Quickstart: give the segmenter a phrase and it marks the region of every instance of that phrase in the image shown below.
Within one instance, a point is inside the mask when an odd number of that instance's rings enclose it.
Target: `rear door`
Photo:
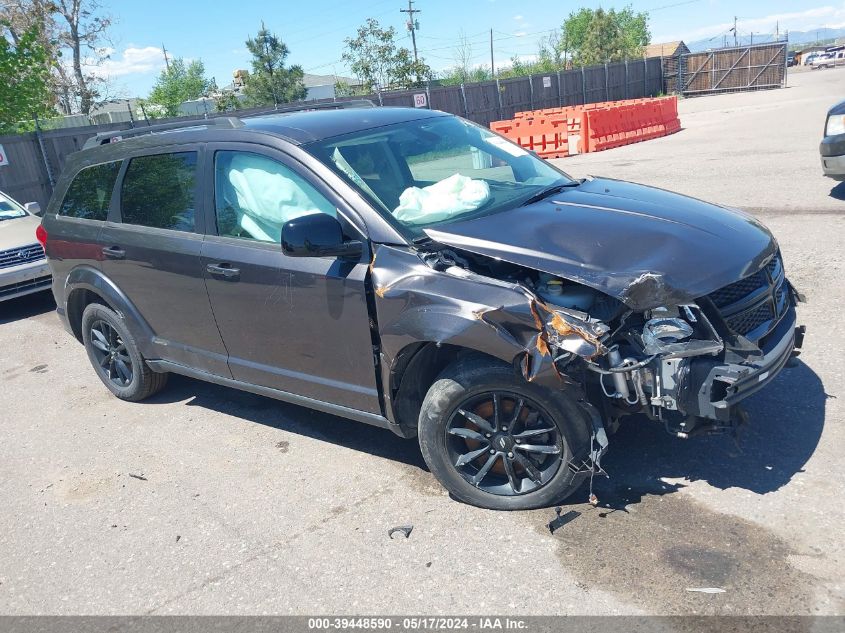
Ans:
[[[203,248],[206,282],[216,320],[229,354],[229,366],[235,379],[372,413],[381,413],[378,395],[365,280],[370,259],[367,248],[359,261],[344,261],[333,257],[317,258],[297,258],[284,255],[279,244],[283,222],[306,213],[325,213],[338,217],[350,239],[366,240],[363,231],[348,220],[352,213],[321,181],[314,179],[304,167],[281,152],[249,144],[222,144],[209,147],[209,165],[215,200],[210,202],[209,230]]]
[[[134,154],[124,162],[116,202],[102,231],[99,242],[103,245],[103,272],[114,281],[136,307],[155,333],[154,343],[159,358],[230,378],[225,350],[214,320],[205,286],[201,256],[204,226],[201,204],[203,154],[197,146],[182,146]]]

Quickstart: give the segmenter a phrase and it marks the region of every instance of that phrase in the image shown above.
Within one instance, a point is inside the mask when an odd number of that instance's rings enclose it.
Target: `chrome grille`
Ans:
[[[728,327],[734,332],[743,336],[750,335],[755,339],[763,336],[773,328],[788,307],[788,290],[785,285],[782,263],[778,253],[763,269],[743,279],[733,283],[710,294],[709,297],[720,311]]]
[[[41,244],[36,244],[0,251],[0,268],[4,268],[24,264],[46,258]]]

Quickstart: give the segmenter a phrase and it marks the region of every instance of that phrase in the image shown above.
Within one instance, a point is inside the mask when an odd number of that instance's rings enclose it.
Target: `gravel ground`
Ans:
[[[845,205],[820,174],[816,149],[824,111],[845,89],[845,70],[796,75],[787,90],[702,98],[681,103],[683,131],[665,139],[562,161],[573,174],[598,173],[657,185],[755,210],[779,238],[790,278],[810,299],[799,315],[809,329],[801,362],[748,402],[752,420],[736,445],[727,437],[675,440],[647,420],[634,420],[613,437],[604,465],[611,479],[596,481],[602,508],[590,508],[583,490],[565,508],[582,514],[552,536],[546,527],[554,512],[495,513],[452,502],[425,468],[416,445],[387,432],[267,399],[178,377],[150,403],[130,404],[113,399],[95,377],[82,348],[60,326],[47,295],[1,304],[0,318],[0,614],[514,613],[519,614],[845,614],[845,558],[842,539],[843,387]],[[388,527],[413,524],[410,538],[388,539]],[[687,588],[724,588],[719,594],[688,592]]]

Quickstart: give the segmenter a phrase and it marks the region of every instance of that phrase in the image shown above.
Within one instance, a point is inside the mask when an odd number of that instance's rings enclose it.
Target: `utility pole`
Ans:
[[[779,21],[776,21],[776,40],[779,41]]]
[[[418,58],[417,47],[415,37],[415,32],[418,27],[418,23],[414,17],[414,13],[419,13],[422,11],[413,8],[414,0],[408,0],[408,9],[400,9],[400,12],[408,14],[407,29],[411,32],[415,63],[418,63]]]
[[[167,71],[169,72],[170,68],[168,55],[167,54],[168,52],[165,47],[163,43],[162,46],[162,50],[164,57]]]
[[[754,31],[750,32],[750,45],[754,46],[753,45],[753,32]]]
[[[495,78],[494,54],[493,49],[493,30],[491,27],[490,32],[490,50],[491,72],[491,79]]]
[[[737,35],[737,18],[735,15],[734,20],[734,25],[732,30],[734,34],[734,47],[738,46]]]

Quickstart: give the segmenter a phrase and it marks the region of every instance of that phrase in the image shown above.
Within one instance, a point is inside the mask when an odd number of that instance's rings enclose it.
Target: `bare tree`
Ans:
[[[52,85],[60,109],[66,114],[78,111],[88,114],[96,101],[105,97],[110,90],[105,79],[90,72],[90,67],[99,65],[109,57],[103,47],[108,41],[107,31],[113,20],[109,15],[102,15],[99,0],[1,0],[0,5],[0,36],[8,35],[13,42],[17,42],[20,34],[37,24],[42,32],[42,45],[49,54]],[[70,52],[70,64],[63,62],[63,52]]]
[[[50,38],[54,31],[53,12],[53,4],[44,0],[3,0],[0,4],[0,35],[8,34],[14,44],[18,44],[22,33],[35,26],[39,28],[42,36],[42,45],[50,44]]]
[[[459,31],[457,44],[453,50],[453,55],[456,65],[453,72],[460,77],[461,82],[466,82],[468,79],[472,70],[473,54],[473,49],[463,29]]]
[[[108,43],[108,30],[113,21],[111,16],[101,14],[102,6],[98,0],[55,0],[54,8],[66,24],[60,32],[60,40],[71,52],[71,61],[70,76],[65,75],[65,79],[72,79],[65,93],[78,99],[78,108],[81,113],[88,115],[99,95],[98,87],[103,81],[94,74],[86,71],[84,67],[97,66],[109,58],[103,46]]]

